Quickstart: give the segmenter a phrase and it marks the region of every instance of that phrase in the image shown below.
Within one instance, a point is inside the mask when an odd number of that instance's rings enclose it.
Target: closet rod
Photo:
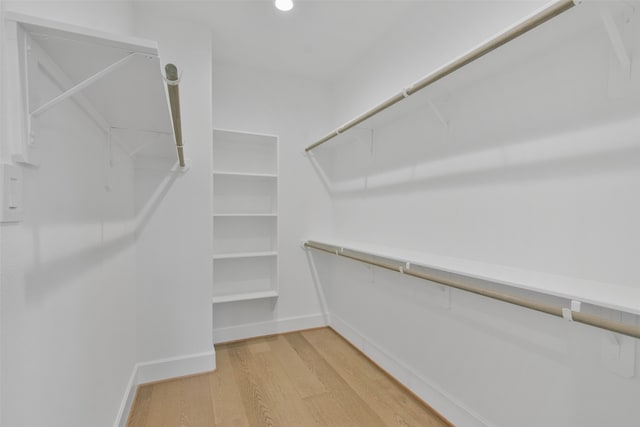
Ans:
[[[398,272],[411,276],[475,294],[563,318],[566,316],[563,308],[524,298],[517,297],[501,292],[485,289],[450,279],[436,276],[413,268],[413,264],[402,260],[388,258],[313,241],[306,241],[303,246],[326,252],[334,255],[341,256],[368,264]],[[571,320],[606,330],[640,339],[640,327],[611,320],[585,313],[570,310]]]
[[[425,77],[379,105],[350,121],[306,148],[304,151],[308,152],[344,132],[399,102],[405,98],[429,86],[439,80],[487,54],[492,51],[524,34],[574,6],[580,0],[559,0],[534,15],[510,28],[497,36]]]
[[[183,149],[181,123],[181,117],[179,97],[179,85],[178,87],[179,80],[177,68],[174,64],[168,64],[165,66],[167,89],[168,89],[169,99],[176,145],[180,167],[185,167],[185,163]]]

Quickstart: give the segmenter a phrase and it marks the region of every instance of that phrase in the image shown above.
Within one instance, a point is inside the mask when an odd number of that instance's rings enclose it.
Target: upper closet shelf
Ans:
[[[443,66],[412,85],[403,89],[397,94],[383,102],[377,106],[353,119],[309,146],[304,151],[309,152],[328,141],[366,121],[369,125],[374,117],[393,106],[408,98],[412,100],[411,96],[470,64],[503,45],[515,39],[573,7],[580,0],[557,0],[536,13],[520,22],[468,52]],[[406,101],[401,104],[412,104]],[[390,115],[398,115],[397,110],[394,114]]]
[[[35,145],[47,143],[39,140],[39,130],[55,122],[50,114],[63,105],[67,108],[71,101],[104,132],[107,139],[116,143],[131,157],[176,158],[176,144],[181,153],[181,128],[172,125],[171,112],[179,114],[179,103],[172,100],[170,109],[156,42],[99,32],[94,30],[18,14],[6,13],[6,20],[11,88],[9,94],[20,108],[11,119],[15,126],[11,131],[13,160],[22,163],[37,164]],[[176,81],[169,75],[167,81],[177,91]],[[73,118],[59,126],[71,127]]]

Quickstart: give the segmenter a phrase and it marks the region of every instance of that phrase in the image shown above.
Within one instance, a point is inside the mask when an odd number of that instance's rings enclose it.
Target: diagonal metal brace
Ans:
[[[117,69],[121,67],[135,57],[139,53],[131,53],[90,77],[74,86],[47,102],[30,113],[31,116],[35,117],[43,113],[64,100],[74,95],[107,75]]]

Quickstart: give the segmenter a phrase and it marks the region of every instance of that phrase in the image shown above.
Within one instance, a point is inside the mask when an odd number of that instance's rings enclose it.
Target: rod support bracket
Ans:
[[[170,171],[172,173],[184,173],[188,172],[191,168],[192,164],[190,160],[191,159],[185,158],[185,166],[181,166],[178,160],[172,167]]]
[[[579,313],[581,310],[581,302],[579,301],[572,300],[571,303],[570,308],[562,308],[562,316],[565,320],[572,321],[573,321],[573,313]]]
[[[630,75],[632,70],[632,59],[631,50],[629,45],[629,41],[625,39],[623,32],[622,26],[616,22],[610,9],[606,6],[602,6],[600,11],[601,18],[611,44],[611,47],[616,56],[622,70]]]

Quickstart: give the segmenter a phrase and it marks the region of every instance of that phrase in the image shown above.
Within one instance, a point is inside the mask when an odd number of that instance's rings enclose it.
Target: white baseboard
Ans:
[[[384,350],[337,315],[330,312],[329,317],[329,326],[342,336],[421,399],[426,402],[454,425],[461,427],[494,427],[491,423],[458,401],[433,382],[419,375],[396,357]]]
[[[324,314],[320,313],[313,315],[286,318],[264,322],[247,324],[232,327],[213,329],[213,343],[219,343],[240,340],[249,338],[269,335],[313,328],[327,326],[327,319]]]
[[[142,384],[172,378],[213,371],[216,367],[215,350],[195,354],[156,360],[137,364],[137,380],[138,384]]]
[[[135,394],[138,383],[137,384],[137,379],[138,365],[136,364],[133,369],[125,391],[125,394],[122,401],[117,415],[116,420],[114,427],[125,427]]]
[[[212,371],[216,369],[215,349],[207,352],[162,359],[146,362],[136,364],[133,369],[114,425],[116,427],[125,427],[136,391],[138,385],[146,383]]]

